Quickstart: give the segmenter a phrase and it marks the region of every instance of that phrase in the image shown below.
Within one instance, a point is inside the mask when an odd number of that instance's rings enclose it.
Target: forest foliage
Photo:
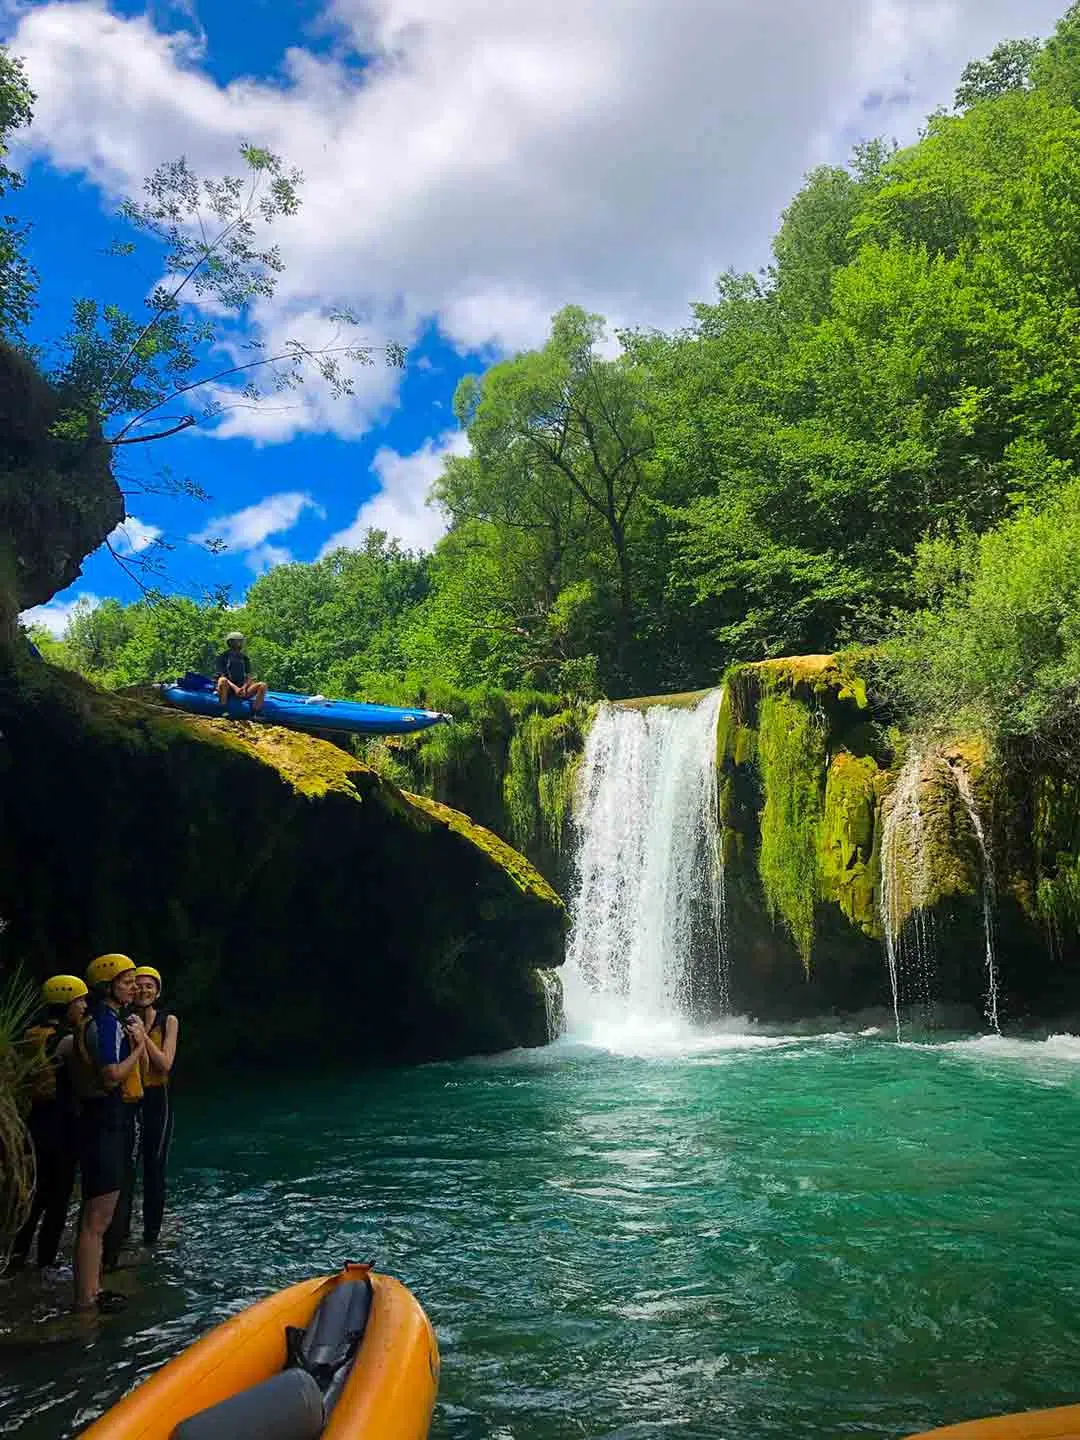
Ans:
[[[765,272],[725,275],[677,333],[638,330],[607,336],[603,318],[569,305],[554,317],[548,342],[463,381],[454,400],[470,453],[449,460],[434,489],[451,525],[431,554],[411,554],[382,533],[310,565],[286,564],[255,581],[238,610],[175,599],[77,612],[63,642],[45,642],[51,654],[111,686],[158,680],[207,665],[224,629],[244,628],[261,674],[283,687],[386,699],[474,685],[592,697],[688,690],[714,682],[733,661],[872,643],[885,657],[880,675],[903,707],[929,725],[964,719],[997,736],[1056,723],[1080,693],[1080,470],[1080,5],[1071,6],[1049,41],[1009,40],[965,69],[953,108],[931,116],[918,143],[901,150],[877,140],[858,146],[848,165],[817,168],[785,211]]]

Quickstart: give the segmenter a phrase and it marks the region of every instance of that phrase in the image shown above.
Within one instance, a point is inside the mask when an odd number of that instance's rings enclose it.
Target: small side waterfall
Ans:
[[[561,1034],[564,1027],[564,1010],[562,981],[558,971],[542,969],[535,972],[543,992],[548,1040],[554,1040]]]
[[[883,806],[880,904],[893,1000],[897,1039],[901,1038],[901,1012],[906,982],[913,1001],[931,1006],[934,959],[933,919],[925,905],[929,894],[922,792],[926,760],[922,752],[914,751],[905,762],[896,784]]]
[[[994,930],[995,888],[991,854],[968,774],[962,765],[947,763],[941,754],[914,751],[908,758],[883,808],[880,904],[898,1040],[901,1036],[901,1009],[906,1005],[932,1006],[936,953],[927,839],[928,810],[938,828],[942,823],[943,798],[954,791],[959,796],[980,853],[986,984],[984,1014],[993,1031],[999,1031],[998,982]]]
[[[984,1013],[988,1022],[996,1033],[1000,1033],[998,1006],[999,995],[994,932],[995,886],[991,855],[967,770],[958,765],[952,768],[958,792],[967,812],[980,851],[982,866],[982,890],[987,988]]]
[[[654,706],[642,711],[602,705],[589,735],[579,778],[575,813],[577,881],[563,986],[566,1026],[570,1033],[588,1032],[598,1025],[673,1022],[725,1008],[727,995],[723,934],[723,873],[719,842],[716,764],[716,727],[722,693],[717,690],[691,709]]]

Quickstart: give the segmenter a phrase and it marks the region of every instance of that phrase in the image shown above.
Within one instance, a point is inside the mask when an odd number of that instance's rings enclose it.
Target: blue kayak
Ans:
[[[396,707],[269,690],[260,715],[253,716],[251,702],[231,698],[224,708],[217,698],[214,680],[191,672],[177,682],[159,686],[162,696],[175,706],[200,715],[256,720],[294,728],[362,734],[404,734],[418,732],[453,718],[445,713],[416,708]]]

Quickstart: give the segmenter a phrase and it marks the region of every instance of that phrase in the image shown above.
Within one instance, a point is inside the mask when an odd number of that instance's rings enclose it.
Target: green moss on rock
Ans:
[[[567,709],[548,716],[537,711],[525,717],[513,730],[503,784],[503,797],[510,838],[523,853],[549,856],[549,874],[558,864],[572,811],[573,799],[584,743],[582,716],[578,710]]]
[[[594,707],[535,692],[502,692],[478,690],[459,697],[459,704],[440,694],[438,708],[451,708],[456,722],[416,736],[358,742],[358,752],[369,765],[401,788],[461,809],[524,853],[552,884],[558,884],[577,770]]]
[[[879,804],[886,776],[871,756],[858,757],[843,751],[834,756],[828,770],[818,850],[822,898],[836,903],[850,922],[869,936],[881,937],[881,927],[876,900],[880,854]]]
[[[809,970],[814,934],[815,905],[820,891],[817,840],[823,817],[826,732],[820,716],[787,693],[766,693],[759,703],[757,761],[762,777],[765,802],[760,818],[759,874],[770,912],[784,919],[805,966]]]

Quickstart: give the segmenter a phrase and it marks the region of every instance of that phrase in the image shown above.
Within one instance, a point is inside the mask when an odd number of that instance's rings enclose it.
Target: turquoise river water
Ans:
[[[979,1414],[1080,1400],[1080,1040],[959,1040],[897,1046],[887,1035],[731,1031],[595,1049],[560,1044],[540,1052],[212,1097],[179,1094],[170,1222],[158,1253],[121,1273],[130,1309],[81,1331],[51,1317],[68,1296],[64,1285],[27,1276],[0,1284],[0,1433],[36,1440],[68,1437],[184,1344],[255,1297],[348,1259],[371,1259],[412,1286],[437,1326],[444,1372],[433,1436],[446,1440],[561,1440],[565,1437],[892,1437]]]

